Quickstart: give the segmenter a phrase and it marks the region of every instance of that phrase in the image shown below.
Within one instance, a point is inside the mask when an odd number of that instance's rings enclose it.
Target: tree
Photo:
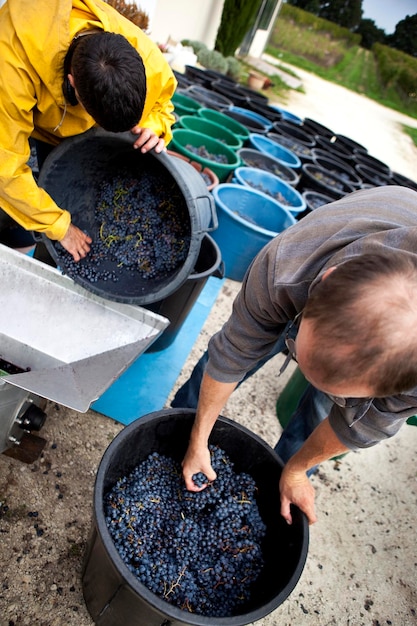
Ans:
[[[410,16],[407,15],[404,19],[397,23],[394,33],[391,35],[387,36],[387,45],[413,56],[417,56],[417,40],[416,36],[417,24],[417,14]]]
[[[242,42],[261,6],[261,0],[256,0],[254,3],[253,0],[225,0],[220,25],[217,34],[215,45],[215,50],[221,52],[225,57],[234,56],[235,52]]]
[[[321,2],[319,17],[323,18],[336,23],[341,26],[350,29],[356,28],[360,23],[362,15],[362,0],[329,0],[325,2]]]
[[[321,2],[320,0],[287,0],[288,4],[319,16]]]
[[[365,48],[370,50],[374,43],[380,43],[384,44],[386,41],[386,34],[384,30],[377,27],[376,23],[371,19],[362,19],[359,24],[359,25],[355,30],[355,32],[361,35],[361,46]]]
[[[346,28],[351,29],[358,27],[362,16],[362,0],[287,0],[289,4],[314,14],[321,18],[326,19]]]

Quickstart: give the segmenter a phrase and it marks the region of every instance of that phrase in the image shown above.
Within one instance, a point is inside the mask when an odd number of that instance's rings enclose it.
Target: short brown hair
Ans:
[[[373,389],[375,396],[389,396],[417,387],[417,258],[411,253],[394,250],[357,256],[337,266],[335,270],[317,284],[312,290],[303,313],[303,318],[312,320],[315,340],[314,349],[309,357],[310,363],[328,383],[338,383],[345,381],[361,380]]]

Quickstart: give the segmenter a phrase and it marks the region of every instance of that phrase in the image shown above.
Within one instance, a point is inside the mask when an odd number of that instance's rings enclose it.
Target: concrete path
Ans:
[[[305,93],[293,90],[288,92],[288,97],[280,102],[281,106],[302,117],[308,117],[332,129],[335,133],[344,135],[356,141],[368,149],[369,154],[388,164],[392,170],[417,181],[417,148],[410,137],[403,132],[403,124],[417,129],[417,120],[381,105],[370,99],[333,83],[324,80],[311,73],[287,64],[300,80]],[[280,63],[270,55],[263,55],[263,61],[273,68]]]

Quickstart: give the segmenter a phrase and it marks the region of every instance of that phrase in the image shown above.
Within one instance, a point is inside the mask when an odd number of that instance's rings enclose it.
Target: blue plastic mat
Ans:
[[[146,353],[140,356],[107,390],[90,408],[125,425],[151,412],[161,410],[164,406],[171,391],[214,303],[223,284],[224,280],[216,277],[210,277],[207,282],[174,341],[170,346],[160,352]]]

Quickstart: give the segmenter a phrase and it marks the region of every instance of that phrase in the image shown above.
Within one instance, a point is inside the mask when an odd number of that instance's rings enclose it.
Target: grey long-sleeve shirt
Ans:
[[[288,322],[304,308],[310,290],[321,278],[326,269],[359,255],[383,248],[404,251],[417,256],[417,192],[404,187],[388,186],[358,191],[332,203],[319,208],[279,235],[263,248],[251,265],[243,281],[241,290],[235,300],[231,317],[219,332],[210,339],[207,372],[213,379],[222,382],[238,382],[270,351]],[[347,409],[333,405],[329,417],[331,425],[340,441],[350,449],[369,447],[395,434],[407,418],[417,413],[417,387],[409,392],[385,398],[376,398],[362,417],[355,421],[355,416],[363,412],[363,406]]]

